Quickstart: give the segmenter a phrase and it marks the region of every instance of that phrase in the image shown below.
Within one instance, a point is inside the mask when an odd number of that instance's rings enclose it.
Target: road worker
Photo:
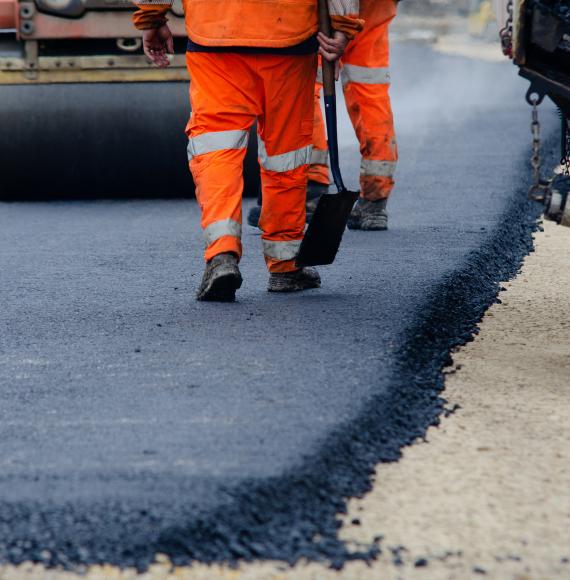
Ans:
[[[238,265],[242,252],[241,240],[243,167],[250,127],[257,121],[259,158],[264,201],[260,220],[264,257],[270,273],[268,290],[279,292],[297,291],[320,286],[320,277],[314,268],[296,268],[295,259],[303,236],[305,220],[305,192],[312,147],[314,82],[317,69],[317,49],[332,62],[340,57],[348,43],[362,27],[358,0],[328,0],[334,34],[332,39],[318,33],[317,0],[186,0],[184,4],[188,38],[187,63],[190,76],[191,117],[187,126],[189,164],[196,186],[197,199],[202,211],[202,226],[206,243],[206,269],[197,294],[198,300],[233,301],[242,281]],[[142,30],[145,54],[158,66],[168,66],[168,54],[173,52],[172,36],[165,16],[170,4],[157,4],[155,0],[138,0],[134,19],[135,26]]]
[[[360,0],[360,16],[365,22],[363,31],[348,46],[341,60],[342,65],[341,75],[348,112],[360,144],[361,159],[360,174],[360,198],[355,205],[348,224],[349,228],[367,230],[386,230],[388,218],[386,208],[387,202],[394,185],[394,174],[398,155],[389,92],[390,77],[389,68],[389,26],[396,14],[397,0]],[[307,217],[315,209],[319,196],[328,191],[329,184],[328,151],[324,124],[320,103],[321,83],[318,78],[315,89],[313,148],[307,188]],[[248,223],[256,227],[260,211],[258,207],[253,207],[248,216]]]

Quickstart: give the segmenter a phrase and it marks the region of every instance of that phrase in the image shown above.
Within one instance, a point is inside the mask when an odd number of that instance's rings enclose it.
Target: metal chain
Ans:
[[[533,171],[533,182],[529,192],[529,197],[534,200],[539,201],[544,201],[546,195],[549,189],[549,182],[541,180],[541,129],[538,112],[538,106],[542,101],[542,97],[529,91],[528,100],[532,107],[532,117],[531,130],[533,138],[532,149],[531,164]]]
[[[507,19],[504,27],[500,31],[500,36],[502,47],[503,53],[510,58],[513,58],[513,27],[514,13],[513,0],[508,0],[507,5]]]

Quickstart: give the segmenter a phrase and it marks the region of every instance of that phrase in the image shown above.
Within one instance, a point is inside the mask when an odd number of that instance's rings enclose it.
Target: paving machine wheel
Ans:
[[[550,194],[549,198],[546,204],[545,213],[552,219],[559,215],[564,205],[565,200],[561,193],[556,190],[552,190]]]
[[[566,203],[566,206],[563,213],[559,224],[567,227],[570,227],[570,203]]]
[[[531,85],[527,93],[527,100],[533,107],[533,184],[529,195],[532,199],[545,202],[545,217],[563,225],[570,225],[568,196],[570,176],[570,3],[566,0],[493,0],[501,27],[500,35],[503,51],[519,67],[520,75],[530,81]],[[561,150],[560,175],[542,181],[540,173],[540,127],[537,108],[546,95],[559,107],[561,119]]]
[[[545,207],[545,217],[561,225],[570,225],[570,176],[562,175],[558,175],[552,180],[549,193],[547,196]]]
[[[73,196],[192,196],[194,188],[187,164],[184,129],[190,109],[188,102],[188,79],[185,64],[186,35],[181,4],[175,2],[168,20],[175,37],[175,55],[168,70],[155,68],[143,54],[139,33],[131,24],[132,3],[120,0],[38,0],[32,1],[0,0],[0,198],[5,199],[49,198]],[[255,139],[251,139],[246,161],[246,194],[257,195],[259,184]]]

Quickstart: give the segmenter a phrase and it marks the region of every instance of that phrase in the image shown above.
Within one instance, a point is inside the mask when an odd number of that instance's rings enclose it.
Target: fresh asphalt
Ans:
[[[0,559],[15,562],[31,559],[53,565],[107,562],[144,568],[159,551],[179,562],[266,558],[325,558],[340,566],[347,558],[374,556],[373,545],[355,556],[338,540],[335,515],[344,508],[344,498],[365,491],[375,462],[397,458],[400,446],[421,434],[442,410],[441,371],[452,345],[467,339],[474,323],[498,292],[498,281],[514,273],[527,250],[538,209],[524,199],[529,176],[529,111],[523,100],[525,84],[509,64],[489,64],[436,54],[421,45],[397,45],[394,56],[393,87],[401,158],[387,233],[348,232],[336,264],[322,269],[323,288],[299,294],[271,295],[265,291],[267,279],[257,230],[244,226],[243,286],[235,304],[196,303],[193,295],[203,270],[198,206],[190,200],[82,200],[1,204],[0,214]],[[349,186],[357,185],[358,153],[345,118],[343,122],[341,155]],[[557,122],[551,108],[545,105],[543,130],[551,134]]]

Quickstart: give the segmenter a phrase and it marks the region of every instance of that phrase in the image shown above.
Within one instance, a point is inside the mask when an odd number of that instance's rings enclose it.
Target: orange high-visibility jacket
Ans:
[[[190,39],[197,44],[208,46],[241,46],[282,48],[296,45],[306,40],[318,31],[317,0],[183,0],[187,32]],[[333,28],[343,32],[351,39],[362,27],[363,22],[358,19],[359,9],[359,0],[328,0]],[[133,19],[136,27],[141,30],[158,27],[166,22],[166,14],[170,8],[171,0],[133,0],[139,10],[134,13]]]

